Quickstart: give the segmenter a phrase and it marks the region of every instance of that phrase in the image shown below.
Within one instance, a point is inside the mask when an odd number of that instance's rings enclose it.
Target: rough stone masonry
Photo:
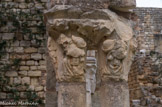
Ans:
[[[47,63],[47,82],[46,103],[46,107],[129,107],[129,102],[128,75],[136,47],[136,43],[131,26],[129,18],[130,9],[134,8],[136,4],[135,0],[49,0],[47,4],[48,10],[44,13],[47,30],[48,41],[47,46],[48,50]],[[94,66],[96,61],[91,59],[92,63],[86,63],[87,55],[87,51],[92,49],[97,51],[98,54],[97,59],[97,68]],[[95,89],[91,88],[86,88],[93,86],[94,82],[87,82],[89,76],[85,76],[86,72],[92,72],[93,78],[92,79],[96,78],[96,83]],[[91,93],[91,96],[87,97],[87,91]]]

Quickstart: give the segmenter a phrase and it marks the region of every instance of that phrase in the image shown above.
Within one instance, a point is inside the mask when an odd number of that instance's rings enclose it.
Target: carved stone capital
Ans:
[[[127,81],[128,75],[134,54],[134,51],[136,47],[136,42],[133,38],[129,39],[131,40],[125,41],[121,39],[108,39],[102,42],[101,48],[103,52],[100,52],[100,60],[102,60],[102,66],[100,63],[101,70],[100,68],[101,77],[103,81],[107,80],[112,79],[119,81],[119,80],[123,80]]]

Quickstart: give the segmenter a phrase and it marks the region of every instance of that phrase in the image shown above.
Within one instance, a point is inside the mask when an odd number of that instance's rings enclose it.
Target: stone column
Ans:
[[[85,50],[86,52],[85,46],[86,48],[86,42],[81,37],[77,37],[73,35],[68,36],[64,34],[61,33],[57,39],[50,37],[48,39],[48,50],[50,58],[52,59],[54,68],[57,76],[52,78],[56,78],[57,82],[53,84],[56,84],[56,90],[58,94],[57,97],[57,106],[60,107],[81,107],[86,106],[86,86],[84,74],[85,64],[85,59],[86,55]]]
[[[96,93],[95,92],[96,86],[96,78],[97,64],[95,56],[88,56],[86,62],[86,92],[87,90],[86,97],[86,107],[92,107],[92,94]]]
[[[132,38],[129,40],[123,43],[124,37],[123,40],[117,39],[113,38],[115,39],[108,39],[104,40],[99,49],[99,69],[101,81],[100,87],[98,93],[101,107],[128,107],[130,106],[129,97],[128,78],[128,74],[130,70],[130,66],[132,62],[133,58],[133,54],[136,47],[136,43],[134,39]],[[112,36],[118,36],[116,34]],[[127,27],[129,26],[124,26]]]
[[[48,42],[48,47],[47,45],[50,60],[52,60],[53,68],[55,73],[54,77],[56,81],[54,82],[57,94],[57,107],[89,107],[93,105],[91,101],[92,93],[95,95],[96,91],[94,88],[95,84],[95,75],[96,69],[93,62],[86,65],[86,50],[92,50],[90,49],[98,50],[99,56],[98,55],[99,60],[97,61],[98,65],[97,78],[102,83],[98,86],[99,93],[97,97],[99,100],[98,107],[129,107],[129,103],[128,101],[129,95],[127,92],[127,76],[129,71],[129,67],[131,63],[131,59],[133,54],[134,43],[132,38],[133,34],[132,30],[130,26],[129,20],[123,17],[118,15],[119,14],[123,15],[128,14],[130,9],[135,7],[135,0],[49,0],[47,4],[48,10],[45,12],[44,17],[47,28]],[[86,75],[87,80],[84,73],[93,72],[92,76],[92,80],[90,83],[91,77]],[[121,103],[121,106],[117,106],[114,102]],[[86,87],[86,82],[91,84]],[[121,94],[118,96],[116,94],[117,91]],[[52,84],[49,79],[49,84],[48,85]],[[118,97],[120,97],[116,100],[112,100]],[[100,83],[97,81],[97,85]],[[45,107],[51,107],[50,105]],[[89,88],[87,87],[93,85]],[[117,12],[118,14],[114,13]],[[111,10],[108,9],[111,8]],[[111,98],[111,100],[108,99]]]

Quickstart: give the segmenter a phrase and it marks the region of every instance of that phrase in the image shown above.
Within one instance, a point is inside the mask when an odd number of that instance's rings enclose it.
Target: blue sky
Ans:
[[[138,7],[158,7],[162,8],[162,0],[136,0],[137,6]]]

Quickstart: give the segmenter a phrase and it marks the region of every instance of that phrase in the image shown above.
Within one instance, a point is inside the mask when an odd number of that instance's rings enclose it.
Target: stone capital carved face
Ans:
[[[123,64],[123,59],[126,57],[127,51],[126,45],[120,40],[115,40],[117,39],[111,40],[113,39],[109,39],[107,40],[106,40],[103,42],[102,49],[105,53],[106,55],[106,64],[105,71],[103,71],[107,74],[112,75],[120,75],[123,71],[123,67],[122,62]]]

